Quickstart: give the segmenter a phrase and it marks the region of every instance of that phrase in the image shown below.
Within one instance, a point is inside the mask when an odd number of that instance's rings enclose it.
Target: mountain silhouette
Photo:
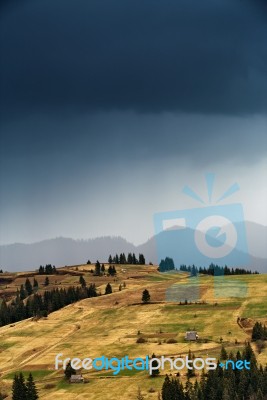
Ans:
[[[61,237],[42,241],[30,244],[25,244],[17,243],[0,246],[0,268],[6,271],[20,271],[37,269],[40,265],[51,264],[58,266],[72,265],[86,263],[89,258],[93,264],[98,258],[100,262],[107,262],[109,255],[133,252],[137,255],[140,253],[144,254],[147,262],[158,263],[157,244],[160,234],[151,238],[141,245],[136,246],[121,237],[114,237],[108,236],[85,240],[77,240]],[[251,222],[246,222],[246,226],[248,243],[249,262],[247,266],[249,269],[256,270],[263,273],[267,273],[267,256],[266,252],[267,234],[267,227]],[[188,263],[194,263],[194,259],[190,261],[190,245],[188,245]],[[244,258],[242,252],[239,248],[240,259]],[[241,264],[235,266],[243,266]]]

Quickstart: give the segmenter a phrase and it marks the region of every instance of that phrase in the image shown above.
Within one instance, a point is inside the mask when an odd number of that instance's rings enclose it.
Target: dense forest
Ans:
[[[224,358],[235,361],[240,360],[246,360],[250,362],[250,369],[225,369],[218,364],[216,370],[210,370],[205,374],[203,373],[200,378],[197,378],[193,383],[189,376],[187,382],[183,385],[178,377],[169,376],[167,375],[162,387],[162,400],[265,400],[267,397],[267,367],[258,366],[254,353],[249,343],[248,343],[242,353],[238,351],[235,356],[231,353]]]
[[[30,317],[45,317],[52,312],[60,309],[70,304],[83,299],[97,296],[95,285],[93,284],[87,287],[70,287],[67,289],[63,288],[59,289],[57,288],[50,291],[45,291],[43,295],[35,293],[30,296],[25,300],[21,299],[20,292],[18,292],[15,300],[8,304],[3,300],[0,307],[0,326],[2,326],[29,318]]]
[[[247,270],[243,268],[230,268],[227,266],[222,267],[216,264],[211,263],[208,268],[204,267],[199,267],[199,268],[194,265],[190,266],[182,265],[180,267],[180,271],[189,272],[192,276],[196,276],[199,274],[204,274],[213,276],[234,275],[256,274],[258,274],[258,272],[252,272],[251,270]]]
[[[57,272],[56,267],[51,265],[52,264],[48,264],[44,266],[40,265],[39,270],[40,271],[38,271],[40,275],[47,275],[56,274]]]
[[[160,262],[159,267],[159,271],[162,272],[170,271],[175,269],[175,267],[173,259],[169,257],[166,257],[165,260],[163,258]]]
[[[136,253],[128,253],[127,259],[125,253],[121,253],[120,255],[117,254],[113,257],[110,255],[108,259],[108,263],[111,264],[134,264],[145,265],[146,263],[145,258],[143,254],[139,254],[138,259],[135,254]]]

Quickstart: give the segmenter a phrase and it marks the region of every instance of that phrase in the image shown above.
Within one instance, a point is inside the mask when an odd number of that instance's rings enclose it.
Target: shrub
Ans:
[[[167,340],[166,343],[171,344],[177,343],[177,340],[173,338],[171,338]]]
[[[50,390],[48,389],[52,389],[56,387],[56,385],[51,383],[49,383],[45,385],[44,388],[45,389]]]
[[[143,337],[139,337],[136,342],[137,343],[145,343],[148,341]]]

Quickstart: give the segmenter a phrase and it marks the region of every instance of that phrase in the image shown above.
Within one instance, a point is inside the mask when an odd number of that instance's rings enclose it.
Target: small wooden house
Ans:
[[[185,335],[185,339],[189,341],[196,341],[199,337],[197,333],[197,331],[187,331]]]
[[[81,375],[75,374],[77,375],[71,375],[70,379],[69,380],[70,383],[83,383],[84,381],[84,379],[82,375]]]

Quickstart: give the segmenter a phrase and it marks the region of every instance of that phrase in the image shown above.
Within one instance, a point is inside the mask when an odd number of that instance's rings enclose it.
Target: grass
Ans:
[[[21,372],[27,377],[31,372],[35,380],[39,380],[48,376],[55,371],[41,370],[17,370],[17,371],[9,373],[2,378],[4,379],[13,380],[15,374],[17,374],[17,375]]]
[[[0,352],[8,349],[16,345],[16,342],[7,342],[7,341],[3,343],[0,343]]]
[[[122,358],[127,354],[130,358],[143,357],[154,352],[157,356],[187,354],[189,348],[199,356],[211,355],[216,357],[220,354],[221,336],[227,351],[240,349],[245,340],[250,336],[237,325],[237,316],[267,321],[267,275],[254,275],[238,277],[224,277],[224,290],[220,293],[222,297],[214,297],[214,281],[212,277],[204,276],[197,279],[188,279],[186,274],[159,274],[156,266],[126,266],[127,273],[118,273],[118,282],[109,281],[115,290],[121,282],[126,282],[126,288],[111,295],[83,300],[49,315],[48,319],[36,321],[23,321],[12,327],[0,327],[0,362],[2,373],[2,381],[10,389],[14,373],[21,370],[27,375],[31,369],[36,380],[41,397],[48,400],[63,399],[115,400],[119,398],[134,400],[139,385],[146,400],[156,400],[164,378],[164,374],[153,380],[143,371],[122,371],[117,377],[113,377],[112,371],[94,372],[83,371],[90,384],[70,384],[63,379],[63,372],[51,375],[54,371],[54,360],[57,353],[63,353],[64,358],[68,357],[93,358],[101,356]],[[186,287],[199,288],[202,304],[194,304],[182,305],[166,302],[166,291],[173,285],[183,291]],[[238,280],[247,288],[245,297],[228,297]],[[197,330],[202,341],[189,343],[184,340],[185,331],[193,328]],[[96,282],[98,287],[106,285],[109,278],[94,277],[85,271],[86,282]],[[144,288],[148,289],[153,303],[145,305],[139,304]],[[148,342],[143,344],[137,344],[138,331],[147,338]],[[64,284],[77,282],[79,278],[64,276]],[[267,349],[259,357],[260,363],[267,363]],[[178,342],[171,345],[165,342],[170,336]],[[45,384],[51,383],[51,390],[44,389]],[[148,393],[151,387],[155,388],[155,393]],[[236,338],[240,344],[235,344]]]

